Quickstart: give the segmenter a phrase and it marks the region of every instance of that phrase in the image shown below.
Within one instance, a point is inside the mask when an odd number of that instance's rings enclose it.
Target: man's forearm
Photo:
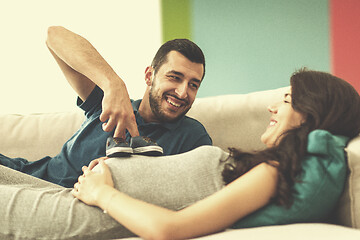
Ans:
[[[92,45],[89,41],[79,35],[68,30],[60,26],[53,26],[48,29],[47,45],[54,55],[54,54],[72,69],[85,76],[90,80],[101,88],[106,92],[115,88],[121,88],[125,85],[121,79],[106,61]],[[80,78],[76,79],[77,78],[69,80],[71,81],[84,80]]]
[[[79,35],[59,26],[48,28],[48,35],[46,43],[51,52],[70,84],[74,89],[82,100],[85,101],[91,93],[96,83],[104,92],[104,97],[102,101],[102,112],[100,116],[100,121],[104,122],[103,126],[103,130],[109,132],[115,128],[114,133],[114,137],[120,137],[125,138],[125,130],[127,129],[133,137],[139,135],[130,99],[124,82],[92,45],[89,41]]]

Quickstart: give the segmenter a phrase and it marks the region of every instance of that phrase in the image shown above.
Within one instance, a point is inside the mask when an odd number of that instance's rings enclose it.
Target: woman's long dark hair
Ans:
[[[227,184],[233,181],[257,165],[264,162],[271,164],[272,161],[276,161],[279,175],[276,195],[274,201],[280,205],[291,206],[292,200],[293,186],[301,172],[301,163],[307,153],[307,138],[309,133],[316,129],[321,129],[326,130],[335,135],[342,135],[352,138],[358,135],[360,131],[360,97],[356,90],[347,82],[328,73],[301,69],[291,76],[290,83],[292,91],[292,106],[294,110],[304,115],[306,120],[300,126],[283,133],[276,146],[255,153],[244,152],[239,149],[229,147],[230,153],[234,160],[233,164],[227,163],[222,174],[225,183]]]

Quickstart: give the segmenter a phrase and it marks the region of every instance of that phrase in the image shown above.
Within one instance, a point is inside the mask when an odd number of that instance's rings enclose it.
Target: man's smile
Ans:
[[[173,107],[172,109],[177,109],[181,107],[189,105],[187,104],[189,103],[185,100],[182,100],[178,98],[175,96],[167,94],[166,96],[165,94],[165,99],[167,103]]]

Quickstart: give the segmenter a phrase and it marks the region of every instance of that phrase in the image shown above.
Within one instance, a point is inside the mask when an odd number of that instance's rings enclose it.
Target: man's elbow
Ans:
[[[54,40],[58,36],[60,31],[63,31],[64,27],[60,26],[50,26],[49,28],[48,26],[47,32],[47,36],[46,43],[49,48],[52,44]]]

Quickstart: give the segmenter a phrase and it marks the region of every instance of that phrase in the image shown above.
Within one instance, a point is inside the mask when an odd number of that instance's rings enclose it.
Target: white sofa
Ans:
[[[226,150],[231,146],[240,147],[245,150],[256,150],[264,147],[260,140],[260,136],[268,124],[270,115],[266,109],[269,104],[282,98],[285,88],[277,89],[246,94],[216,96],[197,99],[188,115],[192,116],[204,124],[212,138],[214,144]],[[360,135],[349,142],[347,149],[349,168],[349,175],[346,188],[336,210],[336,224],[322,223],[305,223],[253,228],[247,229],[227,230],[223,232],[199,238],[204,239],[253,239],[301,239],[316,240],[323,239],[330,240],[334,239],[359,240],[360,236]],[[0,153],[13,157],[22,157],[32,160],[36,160],[47,155],[52,156],[58,153],[64,142],[78,129],[84,118],[83,114],[80,110],[72,112],[34,114],[24,115],[6,114],[0,115]]]

